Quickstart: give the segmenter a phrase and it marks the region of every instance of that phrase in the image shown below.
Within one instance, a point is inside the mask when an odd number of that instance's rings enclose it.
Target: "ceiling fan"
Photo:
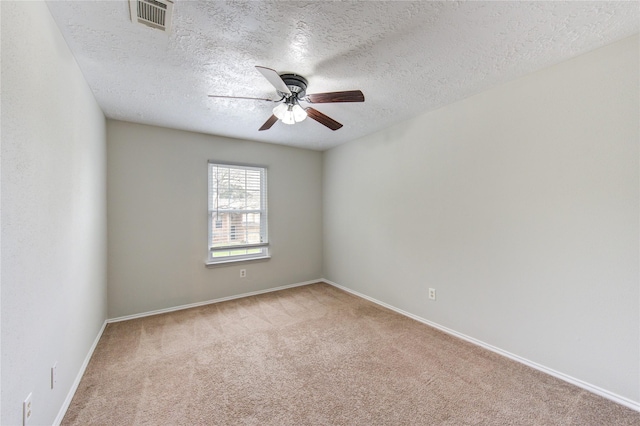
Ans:
[[[303,120],[308,116],[323,125],[334,131],[342,127],[343,125],[317,110],[311,107],[302,108],[300,101],[311,103],[364,102],[364,94],[359,90],[321,93],[317,94],[306,94],[308,82],[304,77],[291,73],[280,74],[276,71],[267,67],[256,66],[256,68],[276,89],[279,99],[245,97],[214,95],[208,97],[258,100],[278,103],[271,116],[259,129],[261,131],[270,129],[276,121],[280,120],[286,124],[294,124]]]

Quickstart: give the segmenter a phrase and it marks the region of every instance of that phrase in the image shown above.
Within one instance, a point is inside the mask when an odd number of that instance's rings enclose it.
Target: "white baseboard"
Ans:
[[[321,281],[352,294],[367,300],[437,329],[454,336],[516,361],[535,369],[555,377],[610,400],[627,407],[640,412],[640,403],[614,393],[552,369],[501,349],[469,336],[405,311],[333,282],[323,278]]]
[[[107,324],[106,320],[99,331],[82,364],[74,382],[72,385],[64,402],[60,409],[58,414],[53,423],[54,426],[59,426],[61,423],[68,409],[83,376],[91,358],[104,331]]]
[[[287,285],[251,292],[216,299],[188,304],[141,313],[124,316],[108,319],[106,323],[112,323],[161,314],[181,310],[227,301],[261,294],[273,292],[290,288],[307,285],[325,281],[322,279],[317,279],[308,281]]]

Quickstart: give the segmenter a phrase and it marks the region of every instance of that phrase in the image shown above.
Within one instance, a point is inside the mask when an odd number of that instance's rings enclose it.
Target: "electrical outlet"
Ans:
[[[245,278],[246,277],[246,273],[247,273],[246,269],[240,269],[240,276],[241,278]]]
[[[32,415],[32,393],[29,393],[29,394],[23,403],[23,426],[27,426],[29,423],[31,419]]]
[[[57,383],[57,361],[51,368],[51,373],[50,378],[51,384],[50,382],[51,388],[51,389],[55,389],[54,388]]]
[[[436,300],[436,290],[433,288],[429,288],[428,292],[428,296],[430,300]]]

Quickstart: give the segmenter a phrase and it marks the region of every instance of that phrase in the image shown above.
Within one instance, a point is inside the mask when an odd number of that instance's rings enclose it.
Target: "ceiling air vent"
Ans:
[[[169,33],[173,6],[173,2],[169,0],[129,0],[131,16],[132,21],[152,27]]]

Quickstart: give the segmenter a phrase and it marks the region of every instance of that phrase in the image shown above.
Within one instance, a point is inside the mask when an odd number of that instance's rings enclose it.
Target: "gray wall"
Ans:
[[[639,38],[635,36],[528,76],[326,152],[324,158],[324,272],[327,279],[464,334],[635,401],[640,401],[639,186]],[[427,300],[427,288],[437,288],[437,302]]]
[[[107,125],[108,153],[108,283],[109,317],[117,317],[214,299],[322,278],[322,221],[321,217],[322,167],[322,153],[270,144],[251,142],[110,120]],[[207,163],[209,159],[221,161],[266,165],[268,169],[268,192],[269,234],[272,259],[264,261],[206,268],[207,242]],[[247,268],[247,278],[239,278],[240,268]]]
[[[29,392],[33,393],[33,425],[51,424],[55,419],[106,316],[106,155],[105,120],[44,2],[10,2],[2,1],[1,127],[2,135],[1,159],[2,203],[1,224],[1,318],[2,410],[0,423],[4,425],[22,424],[22,402]],[[58,382],[55,389],[50,389],[50,368],[57,360]]]

